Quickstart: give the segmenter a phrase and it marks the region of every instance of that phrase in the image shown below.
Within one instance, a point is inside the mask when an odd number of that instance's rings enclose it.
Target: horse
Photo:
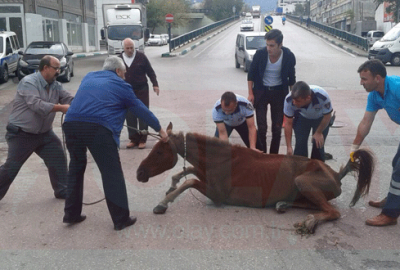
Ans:
[[[294,224],[298,231],[313,235],[319,222],[337,220],[340,216],[340,212],[333,207],[328,201],[338,197],[341,193],[341,179],[353,170],[358,173],[357,187],[351,202],[349,206],[354,206],[361,196],[368,194],[374,167],[374,158],[369,151],[361,149],[354,153],[355,162],[350,161],[337,172],[322,161],[299,156],[292,156],[276,154],[266,154],[218,139],[195,133],[189,133],[185,135],[181,132],[177,134],[172,133],[172,122],[167,128],[168,142],[160,141],[156,143],[150,153],[141,163],[137,170],[137,180],[141,182],[147,182],[149,178],[160,174],[176,166],[178,155],[193,166],[187,168],[172,177],[172,183],[165,198],[152,210],[156,214],[165,214],[169,204],[188,188],[194,188],[210,199],[217,205],[225,204],[230,205],[252,207],[265,207],[274,206],[279,213],[284,213],[289,207],[294,207],[318,210],[321,212],[308,215],[304,221]],[[194,174],[197,178],[187,179],[178,187],[179,180],[189,174]]]

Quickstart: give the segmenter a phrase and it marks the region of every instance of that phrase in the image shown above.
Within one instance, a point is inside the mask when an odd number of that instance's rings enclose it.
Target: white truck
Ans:
[[[256,6],[252,6],[252,14],[253,18],[260,18],[261,12],[261,7],[258,5],[254,5]]]
[[[102,8],[104,24],[104,36],[107,46],[108,54],[111,55],[122,53],[123,49],[122,41],[126,38],[130,38],[134,40],[135,48],[141,51],[144,51],[145,43],[145,36],[148,36],[146,6],[140,2],[135,4],[103,4]]]

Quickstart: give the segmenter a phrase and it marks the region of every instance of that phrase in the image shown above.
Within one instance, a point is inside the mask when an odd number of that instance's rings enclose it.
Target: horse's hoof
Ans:
[[[168,191],[166,192],[166,196],[167,195],[172,192],[176,190],[177,188],[170,187]]]
[[[157,205],[153,210],[153,213],[156,214],[164,214],[166,212],[167,208],[167,207],[161,205]]]
[[[288,207],[289,207],[287,203],[283,201],[276,203],[276,211],[279,213],[285,213]]]

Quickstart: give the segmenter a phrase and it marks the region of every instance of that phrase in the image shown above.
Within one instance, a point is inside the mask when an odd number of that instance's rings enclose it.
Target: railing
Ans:
[[[366,51],[368,51],[369,47],[368,46],[367,39],[363,37],[332,27],[312,21],[311,20],[309,27],[313,27],[317,29],[325,32],[340,39],[345,40],[362,49]],[[304,23],[306,26],[307,19],[305,19],[301,20],[301,18],[296,16],[290,15],[288,13],[287,18],[288,18],[299,23]]]
[[[204,27],[194,30],[185,34],[179,36],[170,40],[169,45],[169,50],[170,52],[177,49],[178,48],[199,37],[204,35],[208,32],[216,28],[231,22],[240,18],[239,16],[235,16],[228,18],[208,25]]]

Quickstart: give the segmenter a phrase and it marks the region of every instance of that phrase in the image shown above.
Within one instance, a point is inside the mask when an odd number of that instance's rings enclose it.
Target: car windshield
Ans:
[[[4,50],[3,45],[3,37],[0,37],[0,53],[3,53],[3,48]]]
[[[44,44],[38,43],[40,44],[32,44],[26,49],[25,53],[28,54],[45,54],[60,55],[64,55],[64,53],[61,44]]]
[[[394,27],[396,28],[393,28],[385,35],[384,36],[381,40],[382,41],[393,41],[397,39],[398,37],[399,39],[400,33],[400,28]]]
[[[249,50],[255,50],[266,46],[266,45],[265,41],[264,36],[249,36],[247,37],[246,38],[246,49]]]
[[[138,25],[118,25],[116,26],[109,26],[108,31],[108,38],[111,40],[123,40],[126,38],[130,38],[136,40],[137,40],[141,39],[143,35],[142,32],[142,27]]]

